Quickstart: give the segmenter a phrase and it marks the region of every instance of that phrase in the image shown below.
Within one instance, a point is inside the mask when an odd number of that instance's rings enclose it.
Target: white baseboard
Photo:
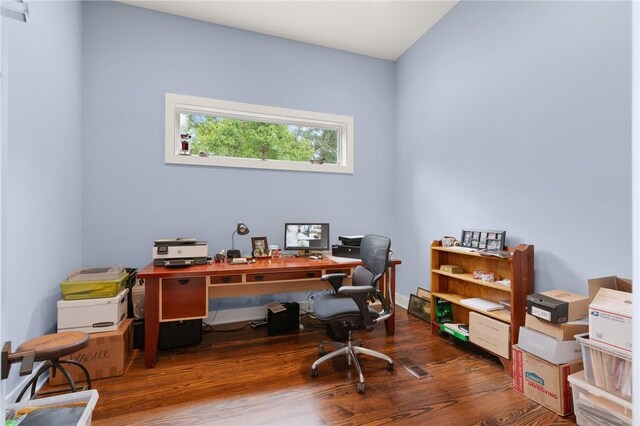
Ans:
[[[258,306],[255,307],[210,311],[208,317],[205,321],[206,322],[211,325],[218,325],[251,321],[261,321],[266,319],[267,315],[267,310],[266,306]],[[302,302],[299,302],[301,313],[311,312],[313,304],[313,301],[306,301]]]
[[[258,320],[264,320],[266,317],[266,306],[255,307],[232,309],[209,311],[208,318],[204,321],[212,325],[217,325],[242,322]]]
[[[397,293],[396,292],[395,299],[395,304],[405,309],[408,309],[409,299],[409,298]]]
[[[208,318],[204,321],[212,325],[218,325],[260,320],[266,320],[267,312],[266,306],[258,306],[255,307],[232,309],[214,311],[210,311]],[[403,308],[407,309],[409,299],[402,295],[396,293],[395,298],[395,304]],[[306,312],[311,312],[313,304],[312,300],[309,301],[299,302],[301,313]]]

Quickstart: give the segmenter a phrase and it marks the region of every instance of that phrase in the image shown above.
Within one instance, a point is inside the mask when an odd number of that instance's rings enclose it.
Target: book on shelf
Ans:
[[[504,306],[498,303],[493,302],[480,298],[469,298],[465,299],[461,299],[460,303],[467,306],[478,310],[487,312],[500,310],[504,309]]]

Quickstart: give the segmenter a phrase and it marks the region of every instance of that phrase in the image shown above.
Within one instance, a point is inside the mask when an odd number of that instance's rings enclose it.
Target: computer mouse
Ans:
[[[310,258],[308,259],[318,260],[318,257],[314,255],[312,255],[308,257]]]

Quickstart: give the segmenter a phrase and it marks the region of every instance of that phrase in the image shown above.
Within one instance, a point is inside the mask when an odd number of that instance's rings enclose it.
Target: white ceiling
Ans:
[[[456,4],[457,0],[354,0],[348,1],[326,0],[198,0],[118,0],[119,2],[172,14],[255,32],[394,61],[403,53]]]

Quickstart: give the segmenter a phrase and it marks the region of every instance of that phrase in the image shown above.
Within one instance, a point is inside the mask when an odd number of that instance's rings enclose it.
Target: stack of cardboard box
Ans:
[[[552,290],[527,296],[527,310],[525,326],[520,328],[518,344],[513,347],[513,377],[514,389],[563,417],[573,412],[571,391],[567,376],[583,369],[583,364],[580,344],[574,338],[575,334],[584,333],[588,328],[587,321],[589,298],[579,295],[563,290]]]
[[[124,374],[133,348],[133,337],[132,320],[127,319],[128,297],[128,289],[125,285],[130,275],[123,270],[116,272],[114,278],[105,273],[87,273],[82,275],[83,279],[73,279],[78,276],[72,274],[68,280],[60,284],[63,299],[57,302],[58,314],[58,332],[69,331],[81,331],[89,333],[89,342],[87,346],[63,358],[78,361],[86,367],[92,380]],[[81,369],[72,367],[68,371],[76,382],[84,381],[85,377]],[[54,376],[50,373],[49,384],[53,386],[66,383],[66,378],[61,373]],[[96,268],[83,271],[100,271],[104,268]]]

